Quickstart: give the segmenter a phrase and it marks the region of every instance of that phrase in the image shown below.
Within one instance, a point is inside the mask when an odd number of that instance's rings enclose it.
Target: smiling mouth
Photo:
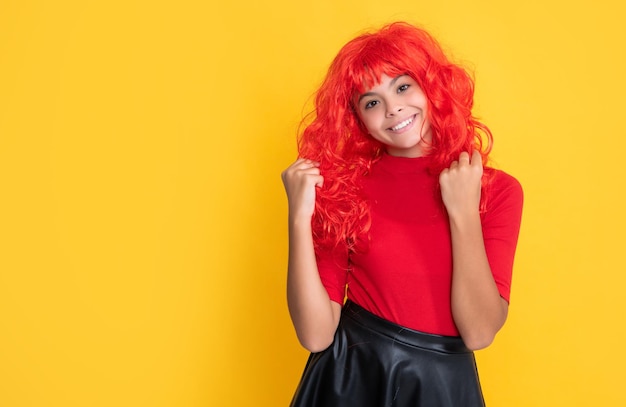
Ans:
[[[398,131],[406,127],[411,124],[414,120],[415,119],[415,115],[403,121],[395,126],[390,128],[390,130],[394,131]]]

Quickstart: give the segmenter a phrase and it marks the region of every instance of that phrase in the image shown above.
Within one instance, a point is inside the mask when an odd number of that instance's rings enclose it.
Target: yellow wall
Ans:
[[[496,134],[494,157],[499,167],[517,176],[525,187],[526,205],[515,271],[510,319],[492,347],[478,354],[485,394],[490,406],[614,406],[626,404],[623,382],[626,298],[622,292],[626,282],[623,257],[626,225],[625,176],[626,17],[619,0],[506,2],[486,0],[412,1],[336,0],[262,2],[113,0],[101,2],[4,0],[0,1],[0,406],[279,406],[288,404],[306,358],[293,333],[285,306],[286,204],[278,173],[295,158],[295,130],[306,103],[338,48],[363,28],[400,18],[421,24],[432,31],[457,58],[473,66],[477,77],[477,111]]]

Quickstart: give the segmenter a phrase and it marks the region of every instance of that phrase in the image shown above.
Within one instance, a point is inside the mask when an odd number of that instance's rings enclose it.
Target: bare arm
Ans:
[[[300,342],[305,348],[312,352],[318,352],[325,349],[331,344],[338,325],[341,307],[338,303],[331,301],[325,288],[322,284],[317,267],[314,249],[311,226],[311,219],[315,204],[316,187],[322,187],[323,181],[317,163],[300,158],[282,173],[282,178],[288,198],[289,206],[289,252],[287,286],[287,294],[288,306],[293,324]]]
[[[508,312],[508,303],[500,295],[493,277],[486,254],[479,211],[482,168],[481,155],[475,151],[470,159],[469,154],[463,152],[458,160],[440,174],[440,182],[443,200],[449,216],[452,244],[453,274],[452,285],[452,311],[454,320],[467,347],[475,350],[487,347],[505,322]]]

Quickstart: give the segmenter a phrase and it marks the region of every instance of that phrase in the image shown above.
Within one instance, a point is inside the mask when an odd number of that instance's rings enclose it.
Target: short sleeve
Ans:
[[[486,189],[486,207],[482,217],[482,224],[486,253],[494,279],[501,296],[508,302],[510,301],[511,282],[513,266],[520,228],[523,203],[523,191],[519,182],[513,177],[499,170],[493,170],[494,174],[491,182]]]
[[[343,306],[347,281],[347,277],[349,258],[347,248],[344,252],[340,250],[328,251],[322,251],[316,254],[318,271],[323,285],[326,289],[331,300]]]

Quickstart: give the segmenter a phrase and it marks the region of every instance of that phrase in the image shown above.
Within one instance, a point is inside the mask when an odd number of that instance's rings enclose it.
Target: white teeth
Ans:
[[[397,131],[405,127],[411,123],[412,123],[413,119],[414,118],[410,118],[406,120],[391,128],[391,130],[396,131]]]

